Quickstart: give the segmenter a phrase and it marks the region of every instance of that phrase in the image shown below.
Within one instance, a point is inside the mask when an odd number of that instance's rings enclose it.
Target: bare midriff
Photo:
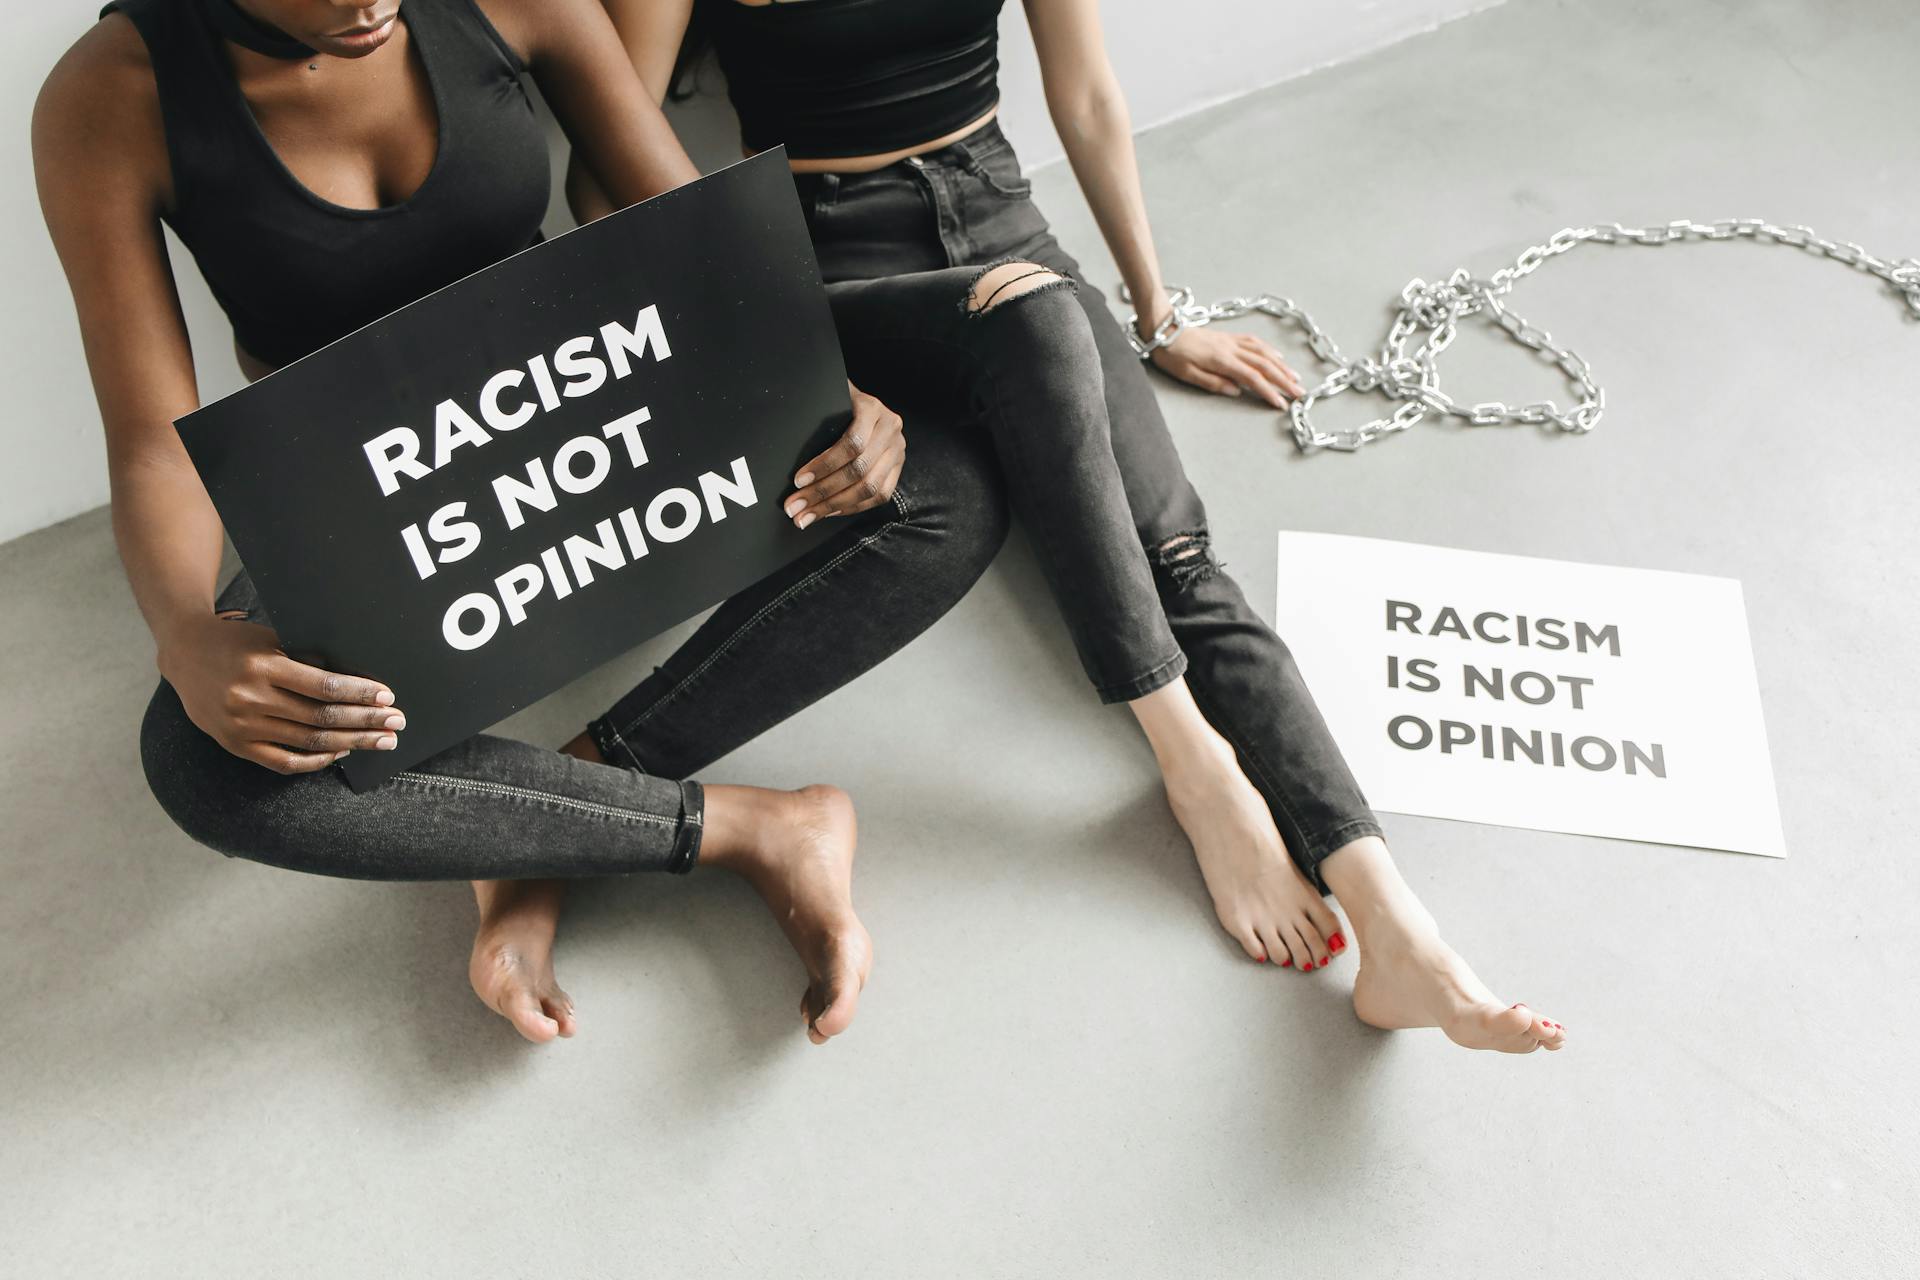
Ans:
[[[862,172],[881,168],[909,156],[938,149],[962,138],[995,116],[997,104],[975,119],[954,130],[928,141],[903,148],[877,154],[845,157],[789,158],[790,169],[795,172]],[[743,151],[743,155],[752,155],[751,151]]]

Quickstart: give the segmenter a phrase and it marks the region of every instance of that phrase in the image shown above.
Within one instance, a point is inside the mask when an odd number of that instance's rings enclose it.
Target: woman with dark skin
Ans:
[[[871,944],[850,903],[855,820],[846,794],[822,785],[791,792],[722,785],[704,788],[704,814],[681,809],[674,863],[641,863],[607,830],[622,818],[637,844],[675,819],[647,810],[640,797],[699,797],[686,775],[895,650],[960,597],[997,550],[1006,527],[986,460],[935,439],[922,445],[916,473],[961,497],[958,515],[932,496],[896,511],[905,453],[898,415],[849,384],[854,420],[818,468],[825,474],[860,468],[820,509],[848,520],[781,580],[769,579],[728,602],[637,693],[696,746],[657,745],[657,769],[614,768],[586,732],[557,753],[483,735],[358,798],[329,766],[349,751],[391,749],[405,728],[404,691],[291,660],[235,585],[216,597],[223,528],[170,423],[199,404],[190,346],[160,227],[177,219],[184,103],[206,80],[231,73],[239,120],[250,112],[267,149],[251,158],[262,184],[325,226],[373,226],[435,180],[450,139],[442,125],[466,112],[504,111],[515,128],[536,129],[516,76],[525,68],[618,204],[636,202],[699,176],[630,66],[596,0],[406,0],[281,0],[128,0],[145,26],[116,9],[86,32],[50,73],[35,109],[32,145],[43,212],[69,278],[107,440],[115,537],[164,675],[143,731],[143,756],[161,802],[189,833],[222,851],[334,875],[471,879],[481,915],[469,971],[477,995],[531,1041],[574,1034],[575,1005],[554,980],[551,952],[563,876],[715,865],[743,874],[773,909],[810,975],[800,1010],[815,1044],[847,1028],[871,964]],[[479,103],[438,97],[472,90],[439,82],[457,47],[496,80]],[[302,53],[266,55],[190,5],[233,5],[218,21],[251,23]],[[552,792],[516,789],[531,805],[480,799],[501,768],[552,781]],[[798,673],[766,670],[760,654],[799,642],[829,657]],[[546,186],[544,147],[534,140],[525,202],[537,224]],[[211,51],[160,76],[150,30],[171,50]],[[466,154],[480,186],[510,180],[469,144]],[[428,17],[437,25],[434,78],[427,74]],[[592,844],[604,864],[582,871],[577,848]],[[241,348],[242,369],[258,378],[269,366]],[[487,262],[450,262],[441,285]],[[272,245],[248,271],[273,278]],[[286,309],[336,300],[287,294]],[[697,688],[683,674],[690,663],[708,678]],[[223,246],[187,243],[204,260]],[[362,863],[339,861],[350,842]],[[880,592],[886,609],[861,607]]]
[[[741,0],[603,0],[635,69],[660,101],[700,49],[686,42],[692,21],[711,29],[746,136],[757,126],[760,146],[785,141],[830,292],[883,270],[940,276],[940,267],[979,266],[968,308],[1031,291],[1034,302],[1050,291],[1056,327],[1080,322],[1067,298],[1075,290],[1096,342],[1063,345],[1034,360],[1096,360],[1106,403],[1100,439],[1109,440],[1144,559],[1149,559],[1188,673],[1126,700],[1154,749],[1172,809],[1190,839],[1220,922],[1251,958],[1311,973],[1346,949],[1339,920],[1322,899],[1329,892],[1344,906],[1362,955],[1353,993],[1356,1015],[1379,1028],[1437,1027],[1462,1046],[1518,1053],[1563,1047],[1565,1028],[1522,1005],[1503,1005],[1450,946],[1396,867],[1283,646],[1210,559],[1199,501],[1185,480],[1139,359],[1029,202],[1011,149],[995,125],[993,2],[861,5],[851,0]],[[1104,47],[1096,0],[1025,0],[1051,117],[1082,190],[1139,311],[1138,337],[1148,343],[1170,312],[1147,222],[1126,105]],[[1279,352],[1253,335],[1191,326],[1148,354],[1163,373],[1213,393],[1250,395],[1281,409],[1303,389]],[[892,400],[881,355],[891,335],[841,326],[850,369]],[[833,150],[841,137],[914,138],[889,118],[955,120],[954,127],[883,149]],[[592,156],[580,154],[568,179],[575,210],[588,216],[605,207]],[[1032,524],[1053,501],[1043,490],[1023,503],[1016,477],[1014,509]],[[789,517],[805,521],[814,504],[803,477]],[[1301,818],[1328,795],[1326,819]]]

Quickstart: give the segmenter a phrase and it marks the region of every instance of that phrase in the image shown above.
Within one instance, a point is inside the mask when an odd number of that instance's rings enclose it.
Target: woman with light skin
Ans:
[[[1346,911],[1360,955],[1353,1000],[1359,1018],[1381,1028],[1437,1027],[1463,1046],[1520,1053],[1562,1047],[1566,1029],[1525,1006],[1500,1002],[1449,945],[1400,873],[1287,651],[1213,559],[1202,504],[1185,478],[1141,358],[1027,196],[1030,185],[997,122],[997,0],[603,0],[635,69],[659,102],[713,42],[742,128],[743,153],[785,144],[853,377],[902,412],[908,431],[962,403],[1001,458],[1016,514],[1026,523],[1088,675],[1104,702],[1126,702],[1153,747],[1173,812],[1189,837],[1219,920],[1250,958],[1313,974],[1347,949],[1341,922],[1322,898],[1330,893]],[[1139,312],[1136,337],[1159,372],[1202,389],[1285,407],[1303,388],[1279,352],[1255,336],[1204,326],[1174,331],[1148,223],[1124,99],[1104,47],[1096,0],[1025,0],[1050,114],[1077,180]],[[607,208],[593,157],[576,155],[568,187],[576,212],[589,217]],[[785,509],[797,523],[813,519],[821,497],[803,467]],[[865,306],[877,294],[955,301],[961,323],[925,308]]]
[[[468,972],[477,995],[534,1042],[575,1033],[577,1008],[553,977],[552,946],[563,885],[573,878],[719,866],[743,875],[770,905],[809,974],[800,1012],[815,1044],[847,1029],[872,965],[872,947],[850,899],[856,821],[846,794],[826,785],[787,791],[696,783],[689,775],[885,658],[951,608],[989,563],[1006,535],[1006,507],[986,449],[953,434],[919,431],[911,469],[893,411],[850,383],[851,424],[814,466],[828,483],[816,508],[837,518],[798,560],[725,602],[655,672],[560,751],[481,734],[361,795],[330,767],[348,752],[392,749],[405,731],[405,691],[289,658],[244,571],[218,591],[223,527],[171,424],[199,404],[194,362],[160,227],[178,232],[231,321],[243,371],[255,378],[536,241],[550,191],[547,143],[521,78],[536,80],[572,142],[623,205],[698,177],[594,0],[226,0],[115,0],[49,74],[33,113],[33,149],[42,208],[70,283],[106,436],[114,532],[134,595],[152,633],[161,679],[141,728],[142,761],[156,798],[187,834],[221,852],[308,872],[366,879],[471,879],[481,915]]]

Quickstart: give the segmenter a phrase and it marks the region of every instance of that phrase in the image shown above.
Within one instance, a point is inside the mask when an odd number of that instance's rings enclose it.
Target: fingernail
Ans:
[[[391,734],[387,734],[378,739],[376,745],[377,749],[382,750],[394,750],[397,746],[397,738]]]
[[[787,503],[783,509],[785,513],[790,519],[805,507],[805,500],[796,496]]]
[[[814,473],[809,471],[801,473],[795,478],[795,487],[803,487],[813,482],[815,478]]]
[[[341,751],[337,752],[333,758],[336,762],[351,753],[345,749]]]
[[[383,724],[385,728],[398,731],[405,728],[406,722],[404,715],[400,713],[396,713],[387,717]]]
[[[811,512],[807,512],[796,521],[797,527],[802,530],[806,529],[817,518],[815,513]]]
[[[384,706],[391,705],[394,701],[394,696],[390,690],[380,689],[376,694],[374,700],[376,704]]]

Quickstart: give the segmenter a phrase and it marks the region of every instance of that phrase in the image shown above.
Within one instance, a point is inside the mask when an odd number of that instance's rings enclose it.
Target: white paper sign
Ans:
[[[1733,579],[1558,561],[1329,534],[1281,532],[1276,621],[1360,784],[1376,809],[1503,825],[1785,856],[1741,586]]]

